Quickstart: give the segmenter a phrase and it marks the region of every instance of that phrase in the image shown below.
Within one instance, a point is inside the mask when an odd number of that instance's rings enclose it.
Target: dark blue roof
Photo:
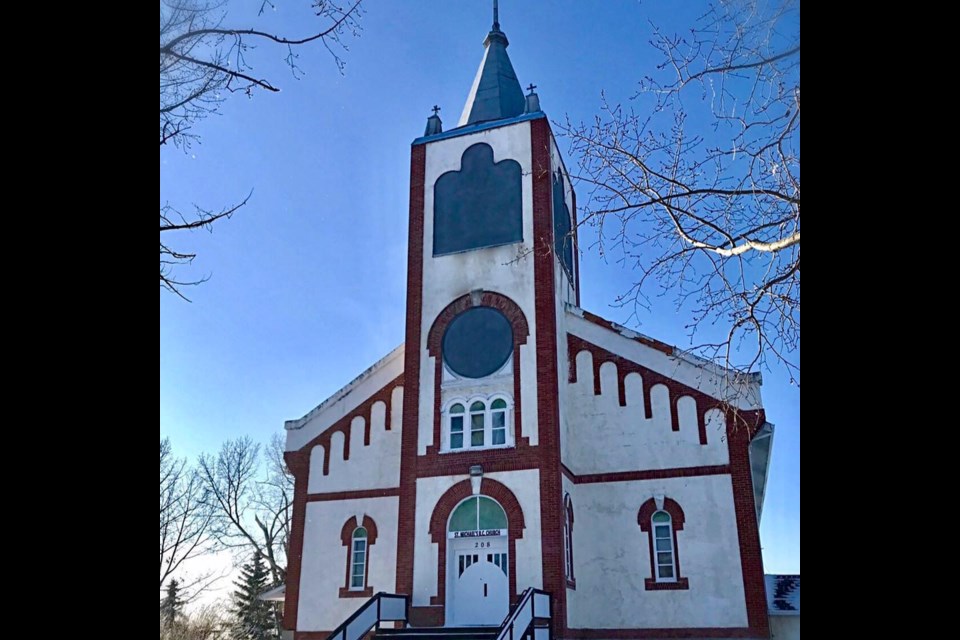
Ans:
[[[765,575],[769,614],[775,615],[800,615],[800,575]]]
[[[519,116],[524,113],[526,102],[522,89],[506,50],[509,43],[505,35],[496,23],[484,42],[486,52],[466,103],[459,125],[461,126]]]

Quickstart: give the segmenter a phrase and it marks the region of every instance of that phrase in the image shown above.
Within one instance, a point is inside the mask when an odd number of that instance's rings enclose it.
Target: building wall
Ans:
[[[529,121],[516,124],[434,142],[426,145],[426,156],[423,225],[423,272],[421,330],[420,399],[418,453],[424,455],[433,443],[435,359],[427,351],[426,337],[436,318],[444,308],[456,299],[478,288],[499,293],[513,300],[521,309],[529,322],[530,334],[519,355],[522,381],[535,381],[536,359],[532,346],[535,342],[532,252],[533,225],[532,210],[532,171]],[[461,169],[461,156],[466,149],[477,143],[486,143],[494,149],[494,162],[510,159],[520,163],[522,175],[523,242],[434,257],[432,252],[433,242],[434,183],[443,173]],[[528,382],[522,386],[522,435],[529,437],[531,446],[538,444],[536,386]]]
[[[369,549],[368,585],[374,593],[381,591],[393,592],[396,580],[398,501],[397,497],[384,497],[333,501],[311,502],[307,504],[300,581],[298,631],[331,631],[347,619],[367,599],[363,598],[339,598],[340,589],[346,586],[346,572],[348,548],[341,543],[341,531],[348,520],[358,518],[362,522],[364,514],[373,519],[377,527],[377,540]]]
[[[311,449],[310,460],[309,493],[340,492],[354,490],[393,488],[399,487],[403,391],[402,387],[397,387],[392,390],[390,406],[390,430],[386,430],[388,405],[381,400],[373,403],[368,414],[352,417],[349,431],[349,460],[344,460],[344,447],[348,436],[342,432],[334,432],[329,441],[330,452],[327,475],[323,473],[326,447],[320,443]],[[365,443],[369,421],[369,443]]]
[[[576,382],[566,384],[569,400],[565,421],[567,446],[564,450],[564,463],[577,474],[721,465],[729,463],[724,414],[718,409],[706,413],[707,445],[701,445],[696,402],[690,397],[672,398],[670,390],[665,385],[657,384],[650,389],[652,418],[646,419],[643,385],[647,384],[639,373],[630,373],[624,380],[626,406],[620,406],[617,363],[605,362],[599,367],[601,395],[596,395],[593,356],[585,350],[575,354]],[[671,401],[678,401],[677,412],[679,431],[672,430]]]
[[[535,470],[488,473],[484,477],[500,482],[513,492],[521,506],[526,527],[522,538],[516,541],[516,557],[512,558],[517,574],[516,584],[520,591],[530,586],[542,588],[542,562],[540,544],[541,535],[540,518],[539,472]],[[430,520],[438,501],[454,485],[468,479],[468,475],[423,478],[417,479],[413,606],[430,606],[432,597],[437,596],[438,545],[432,541],[430,533]]]
[[[787,616],[781,615],[771,615],[769,619],[770,623],[771,640],[800,640],[800,615],[791,615]]]
[[[567,590],[568,608],[568,626],[572,629],[649,629],[747,627],[747,618],[731,480],[729,475],[708,476],[627,482],[566,485],[574,503],[575,523],[573,537],[576,590]],[[650,591],[645,589],[645,580],[651,577],[648,534],[640,530],[636,517],[641,504],[657,494],[676,500],[686,515],[684,528],[677,533],[680,574],[689,580],[689,590]]]

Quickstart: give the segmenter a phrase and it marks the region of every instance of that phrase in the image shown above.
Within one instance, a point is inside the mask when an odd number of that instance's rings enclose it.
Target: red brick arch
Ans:
[[[529,333],[529,326],[525,315],[520,307],[511,299],[499,293],[488,291],[478,291],[473,293],[464,295],[451,302],[434,320],[427,337],[427,349],[429,354],[435,358],[435,369],[434,444],[428,447],[428,454],[435,454],[440,450],[442,419],[440,408],[441,400],[442,366],[442,340],[447,327],[460,313],[477,306],[484,306],[494,308],[503,314],[511,324],[514,339],[513,364],[514,396],[513,400],[514,432],[516,448],[523,449],[528,446],[529,438],[521,435],[520,346],[526,344]]]
[[[438,578],[437,595],[431,598],[431,605],[445,605],[446,585],[446,571],[447,527],[450,516],[455,507],[465,499],[473,495],[470,480],[464,480],[451,487],[440,499],[435,506],[430,521],[430,532],[432,541],[438,545]],[[517,595],[516,578],[516,540],[522,538],[525,524],[522,508],[513,492],[503,484],[491,479],[483,478],[481,482],[480,495],[494,499],[503,507],[508,520],[509,582],[510,601],[513,602]]]
[[[685,520],[684,512],[678,503],[670,498],[665,497],[663,501],[663,510],[671,516],[672,523],[674,554],[674,560],[676,567],[676,582],[657,582],[656,577],[654,539],[652,527],[652,517],[658,510],[655,499],[651,498],[642,504],[638,512],[638,521],[641,531],[648,534],[650,554],[651,576],[645,580],[645,590],[682,590],[689,589],[689,579],[681,576],[680,557],[677,532],[683,529]]]
[[[350,590],[352,542],[353,533],[360,525],[355,517],[349,518],[344,524],[341,530],[341,544],[346,547],[346,569],[344,586],[339,591],[339,598],[370,598],[373,593],[373,589],[369,582],[369,574],[371,547],[375,544],[378,534],[376,523],[368,516],[364,514],[362,526],[367,532],[366,561],[364,567],[365,573],[364,582],[366,586],[363,590]]]

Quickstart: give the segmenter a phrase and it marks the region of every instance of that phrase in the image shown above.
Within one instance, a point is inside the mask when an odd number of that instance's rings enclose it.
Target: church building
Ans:
[[[532,85],[526,96],[507,54],[508,40],[496,17],[458,125],[446,130],[436,112],[411,147],[406,332],[403,344],[301,418],[286,422],[286,461],[296,480],[285,599],[285,624],[297,640],[326,639],[334,630],[342,640],[358,640],[359,620],[397,620],[415,628],[502,628],[526,616],[536,639],[770,638],[759,528],[772,435],[761,405],[759,376],[741,376],[581,309],[576,195],[550,125]],[[397,601],[377,598],[380,593],[405,595],[403,615],[384,613]]]

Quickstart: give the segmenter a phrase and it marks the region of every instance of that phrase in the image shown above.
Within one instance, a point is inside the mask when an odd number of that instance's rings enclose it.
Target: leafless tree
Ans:
[[[617,302],[634,310],[648,308],[653,296],[667,296],[693,316],[689,326],[692,349],[741,372],[780,363],[799,385],[800,301],[800,0],[717,0],[687,34],[674,36],[655,27],[652,44],[663,58],[654,75],[644,78],[630,108],[604,100],[602,113],[591,122],[561,125],[579,162],[579,180],[590,187],[583,220],[599,227],[598,251],[638,270],[636,282]]]
[[[358,35],[360,27],[361,0],[312,0],[312,8],[318,20],[316,31],[298,36],[230,25],[226,10],[227,0],[160,0],[160,150],[171,147],[187,148],[197,138],[193,128],[198,121],[218,110],[225,99],[236,92],[251,95],[257,91],[278,92],[278,88],[271,80],[256,74],[250,56],[259,44],[269,50],[279,48],[284,54],[286,63],[296,78],[302,73],[297,64],[296,48],[316,43],[324,46],[342,72],[344,63],[341,53],[346,50],[345,37]],[[216,221],[229,217],[248,202],[249,195],[237,203],[217,210],[195,206],[190,211],[183,211],[168,203],[160,206],[160,286],[183,297],[183,287],[199,283],[203,280],[179,279],[175,274],[177,267],[191,262],[195,254],[175,249],[168,239],[176,232],[210,229]],[[274,8],[273,0],[262,0],[260,14],[268,8]]]
[[[208,499],[208,503],[213,511],[212,532],[221,547],[230,550],[242,550],[242,556],[249,557],[250,552],[260,554],[269,566],[274,584],[280,584],[285,580],[287,552],[290,535],[290,521],[292,516],[293,478],[283,462],[283,445],[279,436],[275,436],[265,451],[248,437],[227,441],[216,456],[202,455],[199,461],[199,469]]]
[[[206,501],[201,480],[194,469],[189,466],[185,460],[174,456],[169,441],[163,438],[160,442],[160,575],[159,584],[161,591],[168,579],[182,569],[187,562],[209,550],[211,539],[211,514]],[[193,581],[188,581],[183,585],[186,591],[194,591],[205,583],[208,576],[194,576]]]

